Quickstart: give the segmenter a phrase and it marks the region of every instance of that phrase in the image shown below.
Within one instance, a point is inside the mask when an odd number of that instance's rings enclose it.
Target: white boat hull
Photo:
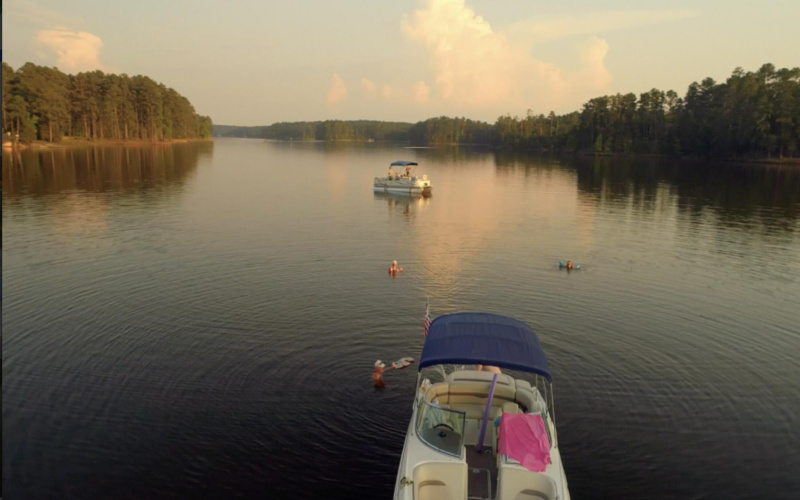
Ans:
[[[374,179],[373,188],[373,192],[392,194],[415,196],[426,196],[431,194],[432,188],[431,182],[425,176],[422,178],[410,178],[402,177],[398,179],[391,179],[387,177]]]
[[[482,409],[490,382],[486,372],[464,371],[451,374],[445,382],[421,389],[417,394],[400,461],[393,498],[397,500],[416,500],[434,498],[509,500],[530,497],[518,495],[534,491],[538,500],[569,500],[570,496],[558,446],[555,426],[537,389],[512,377],[504,376],[506,385],[501,396],[505,398],[502,407],[494,407],[482,442],[479,446]],[[550,462],[543,472],[532,472],[508,457],[497,453],[498,435],[493,420],[506,410],[543,415],[551,443]],[[449,453],[430,445],[431,434],[421,435],[419,425],[425,418],[419,419],[425,405],[421,400],[434,402],[438,400],[449,401],[443,406],[466,413],[463,446]],[[478,376],[485,380],[477,381]],[[476,451],[483,446],[483,451]]]

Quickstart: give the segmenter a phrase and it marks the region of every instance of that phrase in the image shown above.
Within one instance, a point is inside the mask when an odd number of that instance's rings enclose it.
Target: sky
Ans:
[[[27,62],[56,67],[69,74],[98,69],[108,72],[145,75],[186,95],[199,114],[211,116],[215,124],[266,125],[279,121],[352,120],[418,121],[437,116],[459,116],[493,123],[500,115],[576,111],[593,96],[671,88],[683,96],[689,84],[709,76],[723,82],[737,66],[753,72],[768,61],[779,68],[800,66],[800,41],[795,24],[800,17],[800,0],[775,0],[759,5],[748,0],[674,0],[670,2],[563,0],[559,2],[532,0],[319,0],[274,1],[270,0],[139,0],[130,3],[101,0],[6,0],[3,4],[3,59],[15,69]]]

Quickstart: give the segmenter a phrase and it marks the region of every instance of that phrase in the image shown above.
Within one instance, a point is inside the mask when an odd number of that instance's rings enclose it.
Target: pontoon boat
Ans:
[[[415,162],[403,161],[397,161],[390,164],[389,173],[384,177],[375,177],[373,187],[374,192],[388,193],[416,196],[427,196],[431,194],[432,186],[426,174],[419,177],[415,175],[411,168],[419,165]]]

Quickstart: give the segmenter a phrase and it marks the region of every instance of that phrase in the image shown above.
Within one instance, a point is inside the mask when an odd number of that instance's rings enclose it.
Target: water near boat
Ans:
[[[375,390],[371,377],[376,359],[421,358],[426,297],[433,318],[457,311],[486,311],[524,320],[538,335],[553,375],[559,447],[573,498],[794,498],[800,489],[800,362],[800,171],[795,167],[562,158],[555,160],[464,149],[406,149],[401,146],[282,143],[234,139],[172,146],[33,151],[3,155],[3,496],[10,498],[391,498],[414,398],[417,365],[384,373],[385,390]],[[374,176],[398,158],[418,162],[437,185],[432,198],[373,194],[369,186]],[[583,264],[579,272],[558,271],[561,259]],[[395,259],[405,270],[392,279],[385,270]]]

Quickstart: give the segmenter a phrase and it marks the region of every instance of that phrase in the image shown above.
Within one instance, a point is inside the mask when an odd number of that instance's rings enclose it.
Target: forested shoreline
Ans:
[[[481,144],[521,150],[618,155],[670,155],[756,159],[773,158],[800,158],[800,68],[777,69],[771,64],[765,64],[758,70],[751,73],[737,67],[725,82],[717,83],[711,77],[691,84],[683,97],[674,91],[651,90],[637,96],[632,93],[596,97],[584,104],[581,110],[565,114],[535,114],[529,109],[525,116],[501,116],[493,124],[464,118],[438,117],[415,123],[329,120],[322,122],[279,123],[262,127],[215,126],[214,136],[253,137],[282,140],[375,141],[387,140],[422,145],[453,144]]]
[[[211,138],[213,124],[210,117],[198,115],[189,100],[176,91],[145,76],[137,75],[132,77],[95,71],[68,75],[56,69],[27,63],[16,70],[3,61],[2,66],[2,129],[4,140],[17,134],[21,143],[30,143],[38,139],[50,143],[59,143],[66,137],[90,140],[161,142],[178,140]]]
[[[267,126],[244,127],[225,125],[214,125],[214,136],[221,137],[244,137],[285,140],[356,141],[389,141],[408,142],[408,130],[412,124],[401,122],[389,122],[370,120],[328,120],[312,122],[280,122]]]

